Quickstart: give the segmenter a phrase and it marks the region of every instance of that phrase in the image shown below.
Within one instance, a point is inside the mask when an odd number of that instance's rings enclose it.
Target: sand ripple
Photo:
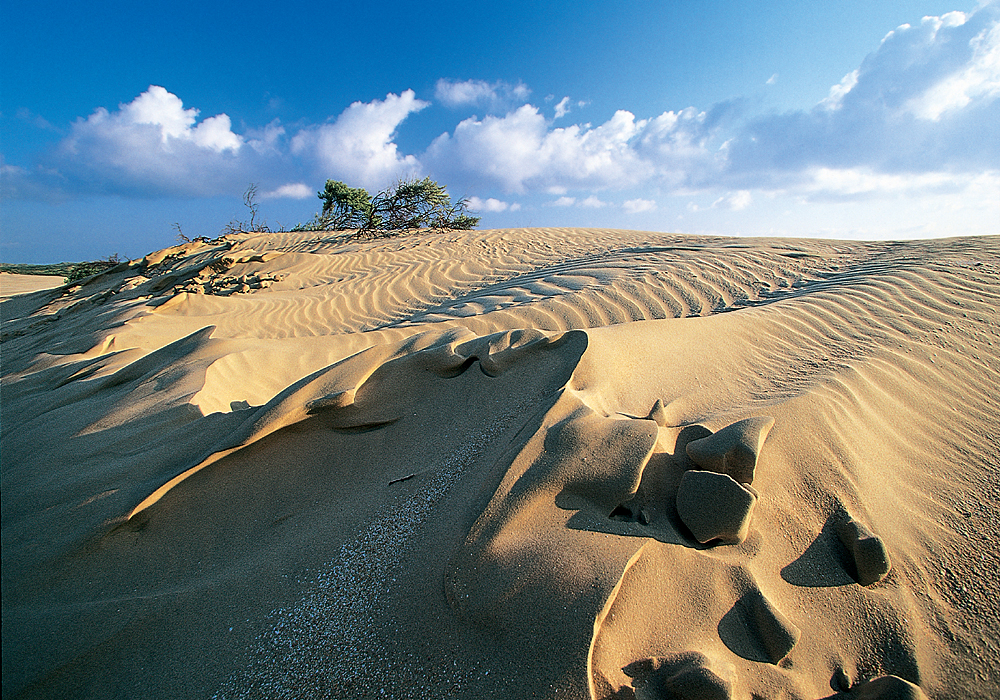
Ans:
[[[315,232],[241,236],[169,248],[78,285],[3,300],[2,457],[3,473],[4,697],[616,697],[678,696],[729,697],[991,697],[1000,682],[1000,609],[993,589],[1000,537],[1000,442],[1000,240],[988,237],[885,243],[694,237],[614,230],[565,228],[435,233],[368,241]]]

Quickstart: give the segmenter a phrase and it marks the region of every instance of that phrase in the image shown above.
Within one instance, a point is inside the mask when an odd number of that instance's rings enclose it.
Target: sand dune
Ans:
[[[313,233],[241,235],[166,249],[79,284],[10,297],[2,302],[3,697],[429,698],[990,698],[1000,686],[1000,610],[993,584],[1000,561],[1000,441],[1000,238],[887,243],[707,238],[612,230],[528,229],[425,234],[369,241]]]
[[[2,272],[0,276],[0,298],[7,298],[13,296],[56,287],[60,286],[64,280],[63,276],[40,275],[27,275]]]

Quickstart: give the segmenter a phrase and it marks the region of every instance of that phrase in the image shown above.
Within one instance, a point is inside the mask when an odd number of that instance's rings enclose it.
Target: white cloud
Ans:
[[[261,154],[279,154],[282,147],[282,138],[286,133],[285,129],[276,119],[261,129],[248,129],[244,136],[246,143],[257,152]]]
[[[515,104],[522,103],[529,97],[530,91],[527,86],[520,82],[513,84],[502,81],[491,83],[481,80],[453,81],[445,79],[438,79],[435,88],[435,98],[448,107],[479,106],[488,108],[492,110],[498,109],[503,110]]]
[[[662,192],[700,192],[712,195],[715,209],[745,210],[757,194],[797,192],[814,200],[827,188],[829,198],[870,197],[897,190],[896,178],[925,187],[949,173],[960,183],[962,174],[1000,169],[1000,62],[1000,5],[992,3],[971,14],[951,13],[896,28],[856,69],[849,71],[815,108],[740,120],[740,104],[720,104],[703,111],[692,107],[641,120],[623,109],[598,126],[582,123],[557,127],[530,104],[501,115],[467,119],[434,141],[421,159],[433,172],[449,179],[498,187],[510,192],[544,191],[564,198],[573,189],[605,190],[656,187]],[[554,105],[555,119],[564,118],[570,103],[566,97]],[[854,189],[845,186],[843,178],[856,183]]]
[[[435,97],[447,106],[452,107],[471,105],[475,105],[483,101],[487,101],[493,97],[495,93],[494,88],[484,81],[473,80],[458,82],[454,82],[444,79],[439,79],[436,84]]]
[[[327,177],[334,177],[372,188],[383,187],[394,179],[415,174],[421,167],[414,155],[401,156],[393,140],[398,126],[411,114],[427,107],[429,103],[416,99],[414,90],[407,90],[399,95],[389,93],[383,101],[375,100],[369,103],[355,102],[342,112],[334,122],[301,130],[291,139],[291,152],[296,155],[315,160]]]
[[[221,114],[198,121],[199,109],[185,108],[181,99],[161,86],[153,86],[114,112],[101,107],[70,125],[69,134],[31,171],[20,168],[4,192],[19,198],[43,199],[82,193],[95,193],[149,196],[206,196],[233,195],[243,191],[249,181],[257,182],[270,197],[301,197],[306,190],[290,186],[311,178],[337,177],[368,187],[381,187],[398,177],[416,174],[421,169],[415,156],[400,154],[394,141],[396,128],[408,115],[427,106],[411,90],[367,103],[353,103],[330,123],[304,127],[291,137],[277,120],[259,129],[248,129],[244,135],[233,132],[229,116]]]
[[[426,165],[455,179],[468,178],[512,192],[524,192],[530,189],[561,193],[569,187],[599,189],[634,186],[654,178],[659,171],[669,175],[693,157],[702,158],[710,157],[704,146],[704,115],[693,111],[669,112],[651,120],[636,120],[631,112],[619,110],[606,122],[595,127],[583,124],[554,128],[533,105],[525,105],[502,117],[470,118],[461,122],[451,134],[444,133],[432,143],[425,155]]]
[[[520,208],[517,204],[512,206],[507,202],[492,198],[488,198],[484,200],[478,197],[474,196],[468,199],[467,206],[471,211],[480,212],[501,212],[509,209],[516,210]]]
[[[654,211],[657,209],[657,205],[655,201],[638,198],[637,199],[627,200],[623,202],[623,208],[627,212],[632,214],[646,212]]]
[[[579,206],[585,208],[602,208],[608,206],[607,202],[602,201],[593,195],[591,195],[579,202]]]
[[[830,88],[828,96],[822,100],[819,105],[829,110],[835,110],[840,108],[843,99],[854,87],[857,83],[858,79],[858,70],[856,69],[844,76],[840,82]]]
[[[556,104],[554,110],[556,120],[557,119],[561,118],[570,112],[570,98],[566,96]]]
[[[718,208],[739,211],[747,208],[752,202],[752,197],[749,190],[738,190],[740,191],[728,193],[719,198],[712,203],[712,208]]]
[[[291,199],[305,199],[316,196],[316,190],[303,183],[290,183],[281,186],[272,191],[261,194],[261,200],[284,198]]]
[[[903,25],[888,34],[878,48],[840,82],[814,110],[762,116],[746,123],[728,144],[722,171],[693,179],[692,184],[727,184],[730,188],[776,190],[815,183],[812,174],[820,169],[918,176],[922,173],[968,173],[1000,168],[1000,75],[1000,3],[984,6],[972,14],[950,13],[941,17],[926,17],[917,25]]]
[[[548,206],[557,207],[574,207],[594,209],[609,206],[609,203],[601,200],[594,195],[590,195],[582,200],[575,197],[565,195],[547,203]]]
[[[117,127],[126,129],[131,126],[148,124],[158,127],[162,143],[168,147],[172,139],[192,141],[201,147],[219,152],[226,150],[238,151],[242,143],[241,138],[232,132],[229,116],[222,114],[207,118],[195,127],[199,110],[193,108],[184,110],[181,99],[159,86],[151,85],[146,92],[142,93],[129,104],[121,105],[118,113],[110,115],[102,107],[85,122],[93,128],[112,124]]]
[[[974,36],[969,42],[972,56],[962,68],[947,76],[907,103],[907,107],[920,118],[937,121],[947,112],[961,109],[969,105],[974,99],[993,100],[1000,94],[1000,22]],[[958,27],[965,23],[965,15],[955,12],[938,19],[941,27]],[[951,22],[946,21],[949,17],[953,18]]]
[[[773,73],[765,82],[765,84],[770,85],[776,84],[779,76],[778,73]]]
[[[565,206],[596,208],[605,204],[596,196],[607,190],[625,191],[624,212],[653,211],[652,195],[695,197],[704,217],[723,217],[726,211],[762,212],[772,195],[835,208],[838,202],[909,197],[958,202],[963,191],[979,197],[996,196],[994,174],[1000,170],[1000,5],[994,1],[968,14],[952,13],[897,27],[857,67],[845,66],[846,76],[813,108],[751,117],[741,111],[750,103],[733,101],[702,109],[691,107],[642,118],[622,108],[594,123],[570,123],[570,98],[548,100],[543,110],[525,102],[529,89],[521,83],[440,80],[435,98],[449,107],[485,107],[485,116],[467,117],[422,150],[403,154],[395,142],[398,128],[409,116],[429,106],[410,90],[367,103],[355,102],[323,124],[292,127],[275,122],[237,134],[225,113],[204,119],[165,88],[154,86],[114,112],[101,108],[73,124],[55,150],[30,169],[23,163],[4,167],[5,195],[40,198],[44,190],[119,194],[207,196],[239,194],[251,180],[272,197],[314,196],[302,183],[332,177],[370,188],[383,187],[395,178],[425,173],[455,189],[485,193],[532,193]],[[471,198],[481,212],[513,211],[517,205],[491,198]]]
[[[803,179],[786,193],[802,195],[811,200],[840,199],[847,200],[902,196],[913,197],[959,193],[973,187],[980,190],[992,187],[994,194],[1000,195],[1000,169],[983,173],[958,174],[947,172],[936,172],[896,174],[881,173],[868,168],[816,168],[805,173]]]
[[[52,157],[52,168],[59,171],[64,181],[85,190],[146,193],[153,192],[170,192],[176,194],[221,194],[230,187],[241,188],[233,179],[242,179],[238,165],[243,155],[243,139],[232,131],[229,117],[223,113],[198,122],[198,109],[185,109],[180,98],[155,84],[128,104],[121,104],[115,113],[100,107],[85,119],[79,119],[71,125],[69,136],[61,141]]]

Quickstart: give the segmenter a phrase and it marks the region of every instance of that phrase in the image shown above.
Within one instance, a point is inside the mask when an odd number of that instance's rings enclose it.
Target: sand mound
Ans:
[[[700,238],[608,230],[536,229],[428,234],[360,242],[325,234],[242,235],[170,248],[73,286],[16,296],[2,302],[3,697],[468,698],[988,698],[1000,684],[1000,608],[992,584],[1000,558],[1000,448],[995,438],[1000,378],[1000,240],[987,238],[873,244],[794,240]]]

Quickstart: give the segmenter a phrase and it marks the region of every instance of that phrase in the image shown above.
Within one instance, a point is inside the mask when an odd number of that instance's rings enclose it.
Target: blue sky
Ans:
[[[1000,3],[953,0],[790,2],[753,3],[716,0],[673,2],[338,3],[184,2],[150,5],[112,1],[88,4],[40,1],[3,4],[0,35],[0,260],[20,262],[90,259],[116,253],[132,258],[174,242],[178,223],[186,235],[217,235],[228,220],[244,217],[240,196],[251,181],[261,194],[261,213],[273,227],[309,220],[320,205],[315,193],[329,177],[376,190],[404,177],[429,175],[478,208],[483,226],[603,226],[701,234],[805,236],[875,239],[997,233],[1000,205]]]

